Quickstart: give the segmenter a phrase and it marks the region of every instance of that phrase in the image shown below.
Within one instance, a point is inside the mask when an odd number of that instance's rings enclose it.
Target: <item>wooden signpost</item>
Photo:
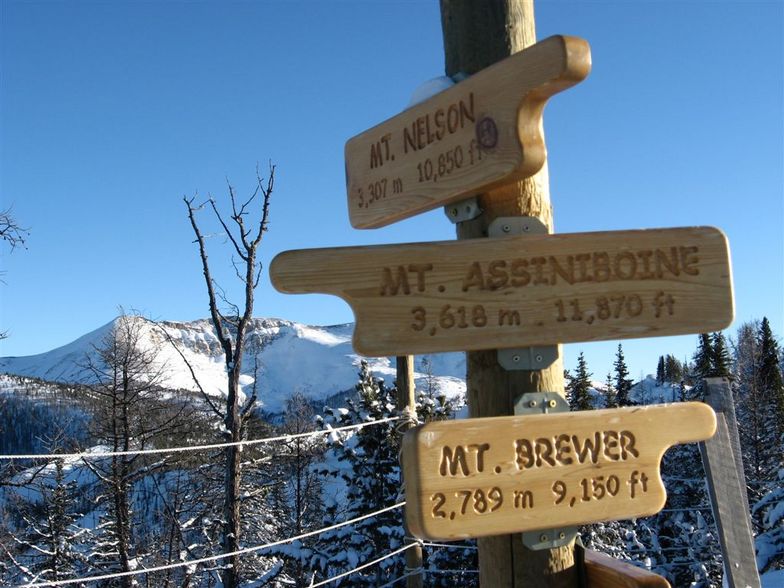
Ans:
[[[733,299],[728,244],[720,229],[705,227],[565,234],[516,235],[511,228],[523,214],[550,223],[549,198],[545,171],[546,152],[542,130],[542,112],[548,97],[585,79],[591,67],[590,48],[581,38],[555,36],[536,44],[531,3],[441,2],[447,61],[472,77],[349,140],[345,149],[349,217],[354,228],[376,228],[480,193],[481,216],[459,222],[459,241],[287,251],[274,258],[270,268],[272,284],[287,293],[329,293],[345,299],[355,312],[354,349],[367,356],[406,356],[417,353],[467,351],[467,382],[472,416],[507,414],[523,394],[564,394],[559,362],[542,371],[506,370],[491,350],[587,341],[707,332],[726,328],[733,319]],[[514,533],[653,514],[663,508],[666,497],[659,470],[662,453],[673,444],[708,439],[716,429],[716,414],[704,403],[677,404],[570,413],[524,414],[432,423],[407,431],[403,443],[407,527],[414,535],[439,541],[479,536],[480,582],[488,586],[572,586],[576,580],[573,541],[526,543]],[[593,560],[589,580],[616,586],[662,586],[664,579]],[[493,49],[461,66],[467,54],[484,52],[486,45]],[[505,236],[477,239],[500,226]],[[525,50],[502,60],[505,53],[528,46]],[[420,574],[411,574],[410,586],[422,581]]]
[[[585,40],[555,35],[484,70],[476,75],[349,140],[345,147],[346,177],[350,221],[355,228],[373,228],[383,226],[471,195],[490,187],[532,175],[542,167],[546,154],[541,128],[542,111],[548,97],[583,80],[590,70],[590,50]]]
[[[434,540],[453,540],[652,515],[664,506],[666,494],[659,472],[660,460],[665,450],[673,444],[709,439],[716,430],[715,412],[702,402],[677,404],[564,413],[433,422],[409,431],[404,438],[403,458],[407,503],[406,514],[408,527],[416,536]]]
[[[645,337],[721,330],[730,324],[734,315],[728,248],[724,234],[712,227],[506,237],[476,240],[288,251],[276,256],[270,267],[274,287],[289,293],[320,292],[338,295],[349,303],[357,316],[353,345],[363,355],[376,356],[519,347],[567,342]]]

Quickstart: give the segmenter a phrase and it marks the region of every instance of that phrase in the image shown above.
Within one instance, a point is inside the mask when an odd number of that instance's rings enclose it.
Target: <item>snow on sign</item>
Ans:
[[[270,270],[273,286],[285,293],[333,293],[350,303],[357,321],[352,343],[358,352],[371,357],[453,351],[512,348],[569,342],[619,339],[718,331],[732,323],[733,300],[728,247],[724,233],[713,227],[682,228],[546,235],[531,235],[442,242],[284,251],[273,260]]]
[[[349,140],[345,146],[346,176],[350,222],[356,228],[373,228],[383,226],[498,185],[533,175],[542,167],[547,156],[541,131],[542,111],[548,97],[579,82],[587,76],[591,65],[590,50],[586,41],[573,37],[553,36],[488,68],[423,102]]]
[[[715,412],[702,402],[525,416],[498,417],[429,423],[411,430],[404,436],[402,457],[406,484],[406,515],[408,527],[415,536],[433,540],[450,540],[503,534],[650,515],[660,511],[666,500],[666,493],[660,477],[660,459],[667,448],[677,443],[695,442],[710,438],[716,430]]]

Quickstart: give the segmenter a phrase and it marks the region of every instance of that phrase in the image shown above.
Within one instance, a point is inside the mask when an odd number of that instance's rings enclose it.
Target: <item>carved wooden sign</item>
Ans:
[[[677,443],[694,442],[710,438],[716,430],[715,412],[706,404],[694,402],[676,404],[524,416],[498,417],[429,423],[406,432],[403,443],[403,464],[406,483],[406,516],[409,530],[416,536],[433,540],[450,540],[511,533],[650,515],[659,511],[665,504],[666,494],[660,475],[660,459],[667,448]]]
[[[270,272],[273,285],[284,293],[332,293],[349,302],[355,314],[354,349],[367,356],[386,356],[486,349],[512,348],[568,342],[647,337],[716,331],[727,327],[733,319],[733,299],[728,247],[724,233],[713,227],[684,228],[504,237],[458,241],[301,250],[282,252],[272,262]]]
[[[345,148],[347,192],[350,221],[355,228],[375,228],[403,219],[496,186],[535,174],[545,162],[546,154],[541,129],[543,107],[550,96],[581,81],[590,71],[590,48],[585,40],[555,35],[488,68],[423,102],[349,140]]]

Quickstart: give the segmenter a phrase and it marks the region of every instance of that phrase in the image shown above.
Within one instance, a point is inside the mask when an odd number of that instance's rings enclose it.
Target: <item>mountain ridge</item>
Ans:
[[[249,326],[246,350],[243,357],[242,386],[247,387],[255,382],[254,371],[258,366],[261,408],[272,413],[284,410],[286,399],[298,391],[315,402],[353,388],[361,360],[365,359],[376,376],[391,382],[395,379],[395,358],[366,358],[354,352],[350,343],[354,325],[350,323],[325,326],[308,325],[278,318],[254,318]],[[166,387],[193,390],[197,389],[182,355],[194,369],[203,388],[211,395],[221,395],[226,393],[224,356],[212,324],[207,318],[190,321],[153,321],[136,315],[128,315],[132,320],[140,321],[140,346],[155,353],[157,365],[163,369],[164,377],[162,382]],[[89,383],[92,375],[84,368],[88,362],[97,359],[97,350],[122,317],[118,317],[64,345],[43,353],[26,356],[0,357],[0,372],[64,383]],[[437,388],[449,397],[464,395],[465,359],[461,352],[416,357],[415,376],[418,388],[426,388],[430,373]],[[431,363],[429,367],[423,363],[423,357]]]

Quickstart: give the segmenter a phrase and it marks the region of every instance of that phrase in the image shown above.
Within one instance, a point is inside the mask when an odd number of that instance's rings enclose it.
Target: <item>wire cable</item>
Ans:
[[[368,562],[357,567],[352,570],[339,574],[326,580],[320,581],[317,583],[311,583],[308,588],[315,588],[324,585],[362,570],[363,569],[370,567],[384,560],[394,556],[415,546],[417,544],[413,543],[404,546],[370,562]]]
[[[469,545],[451,544],[438,543],[428,542],[421,542],[422,547],[427,547],[457,549],[462,549],[476,551],[478,550],[478,547]]]
[[[396,416],[340,427],[302,433],[240,441],[168,448],[145,449],[122,451],[104,451],[73,453],[48,454],[8,455],[0,455],[0,460],[86,459],[120,456],[163,454],[205,450],[236,446],[256,445],[280,441],[286,441],[301,438],[329,434],[363,428],[369,426],[399,420],[404,417]]]
[[[117,578],[158,572],[181,567],[193,566],[204,563],[211,562],[230,557],[252,553],[260,551],[336,529],[403,507],[406,502],[401,502],[394,505],[321,529],[304,533],[294,537],[277,541],[262,545],[240,549],[235,551],[207,557],[148,568],[102,575],[63,580],[29,583],[19,585],[15,588],[40,588],[52,586],[62,586],[75,584],[83,582],[95,582]]]

